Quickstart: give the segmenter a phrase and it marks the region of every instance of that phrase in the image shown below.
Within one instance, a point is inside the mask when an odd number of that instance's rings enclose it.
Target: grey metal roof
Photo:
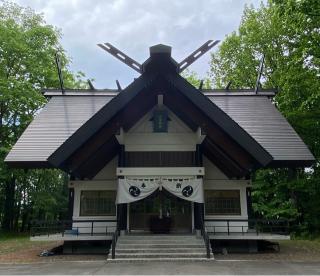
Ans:
[[[209,96],[252,96],[267,96],[271,98],[275,96],[276,93],[273,91],[267,91],[269,90],[262,91],[258,91],[256,94],[254,91],[248,90],[240,90],[235,91],[233,90],[229,91],[225,90],[215,89],[213,90],[205,89],[201,91],[204,95]]]
[[[93,96],[83,95],[76,95],[72,92],[72,96],[53,96],[47,104],[28,127],[5,159],[6,162],[47,162],[47,158],[68,138],[81,126],[114,97],[112,94],[107,95],[95,94]],[[305,144],[286,120],[271,102],[267,95],[235,95],[209,95],[207,94],[208,98],[218,106],[259,143],[276,161],[314,160],[313,156]]]
[[[313,156],[302,140],[283,116],[267,97],[255,96],[227,96],[221,97],[209,96],[209,99],[225,112],[247,132],[272,155],[275,161],[282,160],[314,160]]]
[[[68,138],[81,126],[89,119],[102,107],[112,99],[112,96],[97,96],[91,97],[85,96],[63,97],[52,97],[46,105],[29,125],[5,159],[6,162],[47,162],[47,158]]]

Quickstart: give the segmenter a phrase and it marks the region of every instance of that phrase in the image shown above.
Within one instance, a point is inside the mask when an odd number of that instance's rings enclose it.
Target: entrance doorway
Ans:
[[[142,200],[136,202],[130,203],[129,222],[130,231],[144,231],[158,233],[190,233],[192,230],[192,203],[177,197],[164,190],[160,191],[157,191],[148,197]]]

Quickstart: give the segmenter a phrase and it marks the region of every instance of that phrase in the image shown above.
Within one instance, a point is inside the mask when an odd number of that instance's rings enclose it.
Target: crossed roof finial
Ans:
[[[136,71],[142,74],[143,72],[143,68],[142,64],[141,64],[124,53],[109,43],[106,43],[102,44],[98,44],[98,46],[112,55]],[[184,59],[179,63],[178,64],[178,71],[179,73],[186,69],[188,67],[209,50],[220,42],[220,40],[209,40],[201,46]]]

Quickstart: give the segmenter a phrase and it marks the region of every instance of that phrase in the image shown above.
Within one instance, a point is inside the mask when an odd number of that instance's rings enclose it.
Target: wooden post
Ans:
[[[117,207],[117,216],[118,230],[127,230],[127,204],[125,203],[123,204],[118,204]],[[126,166],[125,153],[125,147],[124,145],[120,145],[120,147],[118,157],[118,167],[124,167]]]
[[[227,222],[227,229],[228,235],[230,235],[230,231],[229,226],[230,228],[229,221],[228,219]]]
[[[198,203],[194,202],[194,226],[196,230],[201,230],[201,227],[204,222],[204,204],[202,203]],[[203,166],[203,161],[202,156],[201,145],[197,143],[196,148],[194,164],[196,166]]]
[[[70,228],[67,229],[72,229],[72,222],[74,206],[74,188],[69,188],[68,197],[68,215],[67,220],[71,221]],[[71,175],[70,180],[74,180],[74,176],[73,178]]]
[[[251,191],[251,187],[247,187],[246,190],[246,196],[247,206],[248,222],[248,228],[251,229],[255,226],[253,225],[251,220],[254,218],[252,203]]]

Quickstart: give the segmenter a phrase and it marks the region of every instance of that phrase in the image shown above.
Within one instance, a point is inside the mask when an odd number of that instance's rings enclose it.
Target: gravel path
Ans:
[[[212,275],[216,274],[221,275],[225,274],[230,275],[308,275],[318,275],[320,272],[320,262],[300,262],[260,261],[228,261],[194,262],[156,262],[132,263],[109,263],[105,261],[92,261],[88,262],[80,261],[59,262],[59,266],[55,263],[11,264],[2,264],[0,267],[0,274],[29,275],[57,275],[61,274],[84,275],[164,275]]]

